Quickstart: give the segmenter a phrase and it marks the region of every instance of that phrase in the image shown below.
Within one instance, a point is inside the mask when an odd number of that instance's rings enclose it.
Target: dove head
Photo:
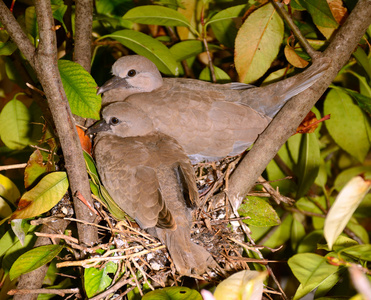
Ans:
[[[128,137],[143,136],[148,134],[154,131],[154,127],[152,121],[142,110],[137,108],[133,106],[129,103],[123,102],[117,102],[109,105],[104,108],[102,114],[102,120],[96,123],[87,130],[86,134],[100,133],[106,135],[113,135],[121,137]]]
[[[112,66],[112,73],[115,76],[106,82],[98,89],[97,94],[101,94],[114,89],[123,89],[128,92],[135,93],[146,92],[150,92],[162,86],[163,82],[162,76],[154,63],[145,57],[138,55],[133,55],[129,56],[125,56],[118,59]]]

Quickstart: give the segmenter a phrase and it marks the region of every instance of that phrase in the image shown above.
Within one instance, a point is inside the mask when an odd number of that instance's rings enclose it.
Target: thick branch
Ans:
[[[92,33],[93,11],[93,0],[76,0],[76,8],[75,37],[75,42],[74,61],[80,64],[84,69],[90,73],[91,65],[91,55]]]
[[[71,190],[74,200],[74,207],[77,218],[90,222],[94,222],[95,217],[91,212],[75,195],[78,190],[90,204],[92,204],[91,193],[81,147],[76,130],[74,122],[63,87],[60,77],[57,62],[57,55],[56,36],[53,29],[54,23],[50,2],[47,0],[40,0],[35,3],[36,13],[39,26],[39,30],[40,40],[38,52],[38,62],[35,68],[36,72],[45,92],[53,117],[60,141],[65,161],[65,165],[68,175]],[[97,241],[97,233],[96,228],[82,224],[78,224],[78,231],[80,242],[90,246]]]
[[[88,178],[80,144],[77,134],[73,119],[61,81],[57,63],[57,50],[53,19],[50,1],[44,0],[36,1],[36,13],[38,21],[40,38],[39,47],[37,53],[30,42],[13,16],[3,2],[4,1],[0,1],[0,20],[11,37],[28,60],[35,71],[39,80],[43,87],[52,115],[60,141],[65,160],[65,165],[68,175],[71,189],[73,197],[78,190],[85,198],[90,203],[92,203]],[[78,229],[80,241],[85,244],[91,245],[97,241],[97,232],[94,227],[78,224]],[[93,222],[95,217],[76,196],[74,198],[75,211],[78,218],[89,222]]]
[[[323,54],[333,60],[332,66],[325,72],[327,73],[309,89],[297,96],[287,103],[263,133],[232,175],[229,182],[228,196],[232,203],[234,208],[238,208],[242,202],[243,198],[251,189],[268,164],[274,157],[280,148],[295,131],[299,124],[331,83],[342,67],[346,64],[355,48],[370,24],[371,6],[369,0],[360,0],[346,21],[341,27],[327,49]]]

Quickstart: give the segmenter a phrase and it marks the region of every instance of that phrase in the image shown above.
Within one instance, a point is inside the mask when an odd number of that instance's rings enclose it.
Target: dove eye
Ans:
[[[120,120],[118,118],[114,117],[113,116],[110,120],[110,122],[112,125],[116,125],[120,123]]]
[[[134,77],[136,75],[136,71],[133,69],[132,69],[128,71],[127,75],[130,77]]]

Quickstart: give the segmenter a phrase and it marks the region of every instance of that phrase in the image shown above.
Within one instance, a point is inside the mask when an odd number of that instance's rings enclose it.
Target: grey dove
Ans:
[[[241,83],[223,84],[215,84],[193,79],[175,78],[163,78],[154,63],[142,56],[133,55],[119,58],[114,64],[112,68],[113,77],[98,89],[98,94],[104,93],[102,100],[102,107],[113,102],[124,101],[142,109],[152,121],[157,130],[175,138],[183,148],[193,163],[218,160],[227,156],[233,156],[241,153],[249,147],[266,127],[284,104],[291,98],[311,86],[323,73],[330,66],[330,60],[326,58],[320,58],[304,71],[296,76],[262,87],[252,87]]]
[[[191,220],[190,208],[198,203],[199,199],[194,171],[186,154],[175,139],[154,130],[152,121],[143,111],[129,103],[120,102],[109,105],[103,109],[102,120],[88,129],[87,134],[97,133],[95,138],[93,151],[95,158],[99,175],[105,187],[117,205],[137,222],[142,229],[147,229],[165,244],[175,265],[178,272],[183,275],[202,274],[209,268],[215,267],[216,263],[211,256],[205,249],[190,240]]]

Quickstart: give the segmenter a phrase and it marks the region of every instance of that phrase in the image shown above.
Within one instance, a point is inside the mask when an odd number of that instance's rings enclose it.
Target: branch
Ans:
[[[75,42],[74,61],[84,67],[84,69],[90,73],[91,67],[91,55],[92,33],[93,11],[93,0],[76,0],[76,10],[75,33]]]
[[[20,290],[18,289],[12,290],[8,292],[8,295],[24,295],[28,296],[30,294],[54,294],[63,297],[66,295],[64,294],[77,294],[81,291],[77,288],[65,289],[51,289],[45,288],[43,289],[24,289]]]
[[[75,126],[74,120],[64,91],[59,72],[57,62],[57,55],[56,36],[53,30],[54,23],[50,1],[46,0],[35,1],[36,14],[38,22],[40,39],[37,58],[38,63],[34,68],[42,85],[49,104],[60,141],[65,161],[65,166],[68,176],[71,190],[74,201],[74,207],[77,218],[89,222],[93,222],[95,217],[75,195],[79,191],[90,204],[92,203],[90,188],[84,160],[80,143]],[[80,242],[89,246],[93,245],[97,240],[97,233],[96,228],[82,224],[77,224]]]
[[[344,24],[342,25],[332,41],[324,53],[324,56],[332,59],[336,58],[321,79],[319,80],[310,88],[286,103],[279,113],[272,121],[265,131],[261,134],[252,148],[242,161],[231,177],[229,183],[228,195],[233,207],[237,209],[240,205],[244,197],[251,189],[268,164],[274,157],[280,148],[295,131],[305,116],[315,104],[317,101],[326,90],[342,67],[346,64],[355,48],[370,24],[371,6],[369,0],[360,0],[355,7]]]
[[[290,28],[296,37],[299,41],[303,48],[309,55],[313,60],[314,60],[321,55],[320,52],[317,51],[312,48],[307,39],[303,36],[301,32],[292,19],[289,14],[284,7],[284,4],[282,3],[277,2],[273,0],[270,0],[270,1],[281,16],[288,24]]]
[[[0,20],[11,37],[33,67],[44,90],[52,115],[60,141],[65,161],[65,165],[69,179],[70,186],[74,200],[75,211],[77,218],[89,222],[94,222],[94,217],[75,195],[78,190],[90,204],[92,202],[90,188],[84,160],[81,147],[76,130],[74,122],[61,81],[57,63],[57,53],[56,38],[50,1],[46,0],[40,0],[35,2],[36,13],[38,22],[40,39],[39,46],[37,52],[13,16],[3,2],[4,1],[0,1]],[[93,227],[78,223],[78,230],[80,242],[90,246],[97,241],[97,230]]]

